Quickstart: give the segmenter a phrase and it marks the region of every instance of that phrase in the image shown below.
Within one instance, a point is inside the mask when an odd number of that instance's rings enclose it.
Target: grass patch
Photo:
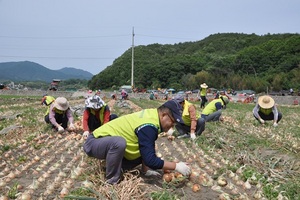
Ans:
[[[146,109],[147,108],[157,108],[165,102],[166,101],[154,100],[147,100],[141,99],[143,100],[139,99],[130,99],[130,101],[131,101],[142,108]]]
[[[95,196],[95,191],[94,193],[91,189],[87,188],[78,188],[76,189],[71,191],[69,195],[63,198],[67,200],[76,199],[80,199],[91,200],[95,200],[98,198],[90,197],[91,196]]]
[[[180,198],[177,195],[173,194],[169,191],[167,190],[162,190],[164,191],[152,192],[150,195],[152,200],[176,200]]]

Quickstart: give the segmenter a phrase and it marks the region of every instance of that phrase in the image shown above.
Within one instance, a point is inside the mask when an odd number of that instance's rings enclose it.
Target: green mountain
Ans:
[[[253,34],[229,33],[219,33],[208,36],[201,41],[180,43],[172,45],[151,44],[146,46],[142,45],[134,47],[134,87],[145,88],[164,88],[187,89],[197,89],[201,83],[206,82],[210,87],[219,88],[231,88],[236,90],[245,89],[251,89],[256,91],[277,90],[292,88],[300,88],[300,34],[268,34],[260,36]],[[131,77],[132,49],[130,48],[122,55],[114,61],[112,65],[108,67],[92,78],[89,82],[89,88],[96,89],[101,83],[101,88],[117,88],[122,85],[131,85]]]
[[[83,70],[72,68],[65,68],[58,70],[51,70],[39,64],[32,62],[27,61],[24,61],[20,62],[10,62],[0,63],[0,80],[1,82],[8,81],[39,81],[50,82],[54,79],[59,79],[63,80],[72,79],[81,79],[88,80],[92,78],[93,74]]]

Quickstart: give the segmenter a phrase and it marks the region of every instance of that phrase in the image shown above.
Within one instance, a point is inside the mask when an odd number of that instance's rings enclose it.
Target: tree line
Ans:
[[[294,88],[295,91],[300,89],[300,34],[268,34],[264,35],[233,33],[217,33],[209,36],[202,40],[194,42],[187,42],[170,45],[153,44],[149,45],[142,45],[134,47],[134,87],[151,89],[158,88],[174,88],[178,90],[190,90],[199,88],[201,83],[206,82],[210,87],[219,88],[231,88],[235,90],[250,89],[260,93],[269,90],[279,91]],[[94,76],[88,82],[89,89],[117,89],[122,85],[131,85],[131,73],[132,51],[131,48],[126,51],[109,66],[98,74]]]

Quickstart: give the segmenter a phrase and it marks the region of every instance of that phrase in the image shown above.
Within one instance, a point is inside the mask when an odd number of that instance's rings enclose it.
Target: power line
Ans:
[[[52,37],[54,36],[49,37],[37,36],[14,36],[0,35],[0,38],[18,39],[38,39],[36,40],[43,39],[85,39],[102,38],[107,38],[112,37],[110,38],[121,37],[128,37],[132,35],[113,35],[95,36],[69,36],[61,37],[63,36],[57,37]],[[177,39],[192,40],[196,40],[193,38],[187,38],[168,36],[164,36],[150,35],[138,34],[134,34],[137,36],[148,37],[155,38],[172,39]]]
[[[175,37],[161,36],[154,36],[148,35],[138,34],[134,34],[136,35],[146,37],[158,38],[171,39],[179,39],[192,40],[192,38],[183,38]]]
[[[99,38],[116,37],[128,37],[131,35],[118,35],[96,36],[73,36],[57,37],[43,37],[37,36],[33,37],[33,36],[28,37],[24,36],[9,36],[3,35],[1,36],[0,34],[0,38],[4,38],[17,39],[82,39]]]
[[[81,59],[83,60],[88,59],[101,60],[110,59],[108,60],[112,59],[116,59],[117,58],[107,57],[102,57],[104,58],[96,57],[56,57],[40,56],[16,56],[4,55],[0,55],[0,57],[7,58],[40,58],[45,59],[43,58],[52,59]]]

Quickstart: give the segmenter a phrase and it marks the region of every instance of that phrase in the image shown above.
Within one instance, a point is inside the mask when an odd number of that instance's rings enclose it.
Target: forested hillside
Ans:
[[[268,90],[278,90],[292,88],[300,89],[300,34],[269,34],[261,36],[252,34],[226,33],[210,35],[210,36],[200,41],[194,42],[188,42],[171,45],[167,45],[153,44],[145,46],[135,46],[134,51],[134,86],[141,88],[162,88],[171,87],[177,89],[197,89],[202,82],[206,82],[210,87],[219,88],[231,88],[236,90],[243,89],[251,89],[259,92]],[[112,65],[93,77],[89,82],[90,89],[118,87],[122,85],[130,85],[131,81],[131,71],[132,51],[131,47],[121,56],[114,61]]]

